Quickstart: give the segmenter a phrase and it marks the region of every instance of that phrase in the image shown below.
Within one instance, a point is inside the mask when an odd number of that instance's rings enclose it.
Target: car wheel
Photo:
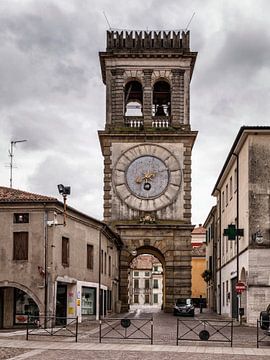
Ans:
[[[260,314],[260,328],[263,330],[268,330],[269,326],[270,322],[269,324],[270,317],[268,312],[266,311],[262,311]]]

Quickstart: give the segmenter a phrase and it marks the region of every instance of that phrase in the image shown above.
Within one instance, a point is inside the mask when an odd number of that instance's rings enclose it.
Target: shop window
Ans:
[[[93,270],[93,245],[87,244],[87,268]]]
[[[142,106],[143,102],[143,91],[141,83],[138,81],[134,80],[128,82],[125,87],[124,93],[125,99],[125,116],[142,116],[143,114]]]
[[[13,223],[29,223],[29,213],[14,213],[13,219]]]
[[[153,288],[158,289],[159,288],[158,283],[158,279],[154,279]]]
[[[95,315],[96,311],[96,289],[94,288],[86,287],[82,287],[81,309],[81,314],[84,315]]]
[[[13,235],[13,260],[28,260],[28,232],[14,232]]]
[[[64,267],[68,267],[69,265],[69,238],[65,237],[62,237],[62,264]]]
[[[157,304],[158,302],[158,294],[154,294],[153,296],[153,300],[154,304]]]
[[[30,316],[30,323],[31,321],[31,316],[35,317],[39,316],[39,310],[37,305],[31,297],[23,291],[19,289],[15,288],[14,291],[14,311],[14,324],[20,324],[27,323],[28,316]],[[33,318],[34,322],[35,318]]]
[[[169,83],[165,81],[158,81],[154,84],[153,91],[153,116],[162,116],[169,117],[171,113],[171,92]]]

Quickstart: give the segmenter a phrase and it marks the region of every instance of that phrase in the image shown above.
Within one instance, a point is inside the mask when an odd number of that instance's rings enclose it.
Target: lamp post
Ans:
[[[66,207],[67,195],[70,195],[71,191],[71,190],[70,186],[65,186],[62,184],[58,184],[60,185],[57,185],[59,193],[60,194],[63,196],[64,206],[63,221],[63,225],[66,226]]]

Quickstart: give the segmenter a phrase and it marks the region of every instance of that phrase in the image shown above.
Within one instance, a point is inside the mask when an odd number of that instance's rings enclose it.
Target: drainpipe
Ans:
[[[222,279],[221,274],[221,258],[222,254],[221,249],[222,246],[221,241],[222,232],[221,225],[221,190],[217,189],[216,190],[218,191],[219,195],[219,234],[220,238],[219,245],[219,257],[220,261],[219,276],[219,283],[220,287],[219,288],[219,315],[221,315],[222,298],[221,295],[222,288],[221,279]]]
[[[48,263],[48,231],[47,226],[48,216],[48,212],[46,209],[46,204],[44,204],[44,309],[45,317],[47,316],[48,308],[48,274],[47,270],[48,266],[47,261]]]
[[[239,158],[238,154],[234,153],[231,155],[234,155],[236,158],[236,170],[237,168],[236,177],[236,191],[237,195],[236,202],[236,212],[237,210],[236,217],[236,229],[239,229]],[[239,282],[239,237],[237,233],[236,238],[236,264],[237,270],[236,268],[237,274],[237,282]],[[240,297],[238,297],[237,316],[237,320],[239,320],[239,305]]]

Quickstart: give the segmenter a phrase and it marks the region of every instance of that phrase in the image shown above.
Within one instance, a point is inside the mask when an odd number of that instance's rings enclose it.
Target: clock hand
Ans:
[[[146,180],[153,180],[154,176],[155,178],[156,173],[152,172],[151,174],[150,170],[148,173],[147,171],[144,175],[143,179]]]
[[[156,174],[155,173],[147,172],[145,172],[143,177],[139,176],[135,179],[135,182],[139,184],[141,184],[143,180],[147,181],[148,180],[152,180],[155,176]]]

